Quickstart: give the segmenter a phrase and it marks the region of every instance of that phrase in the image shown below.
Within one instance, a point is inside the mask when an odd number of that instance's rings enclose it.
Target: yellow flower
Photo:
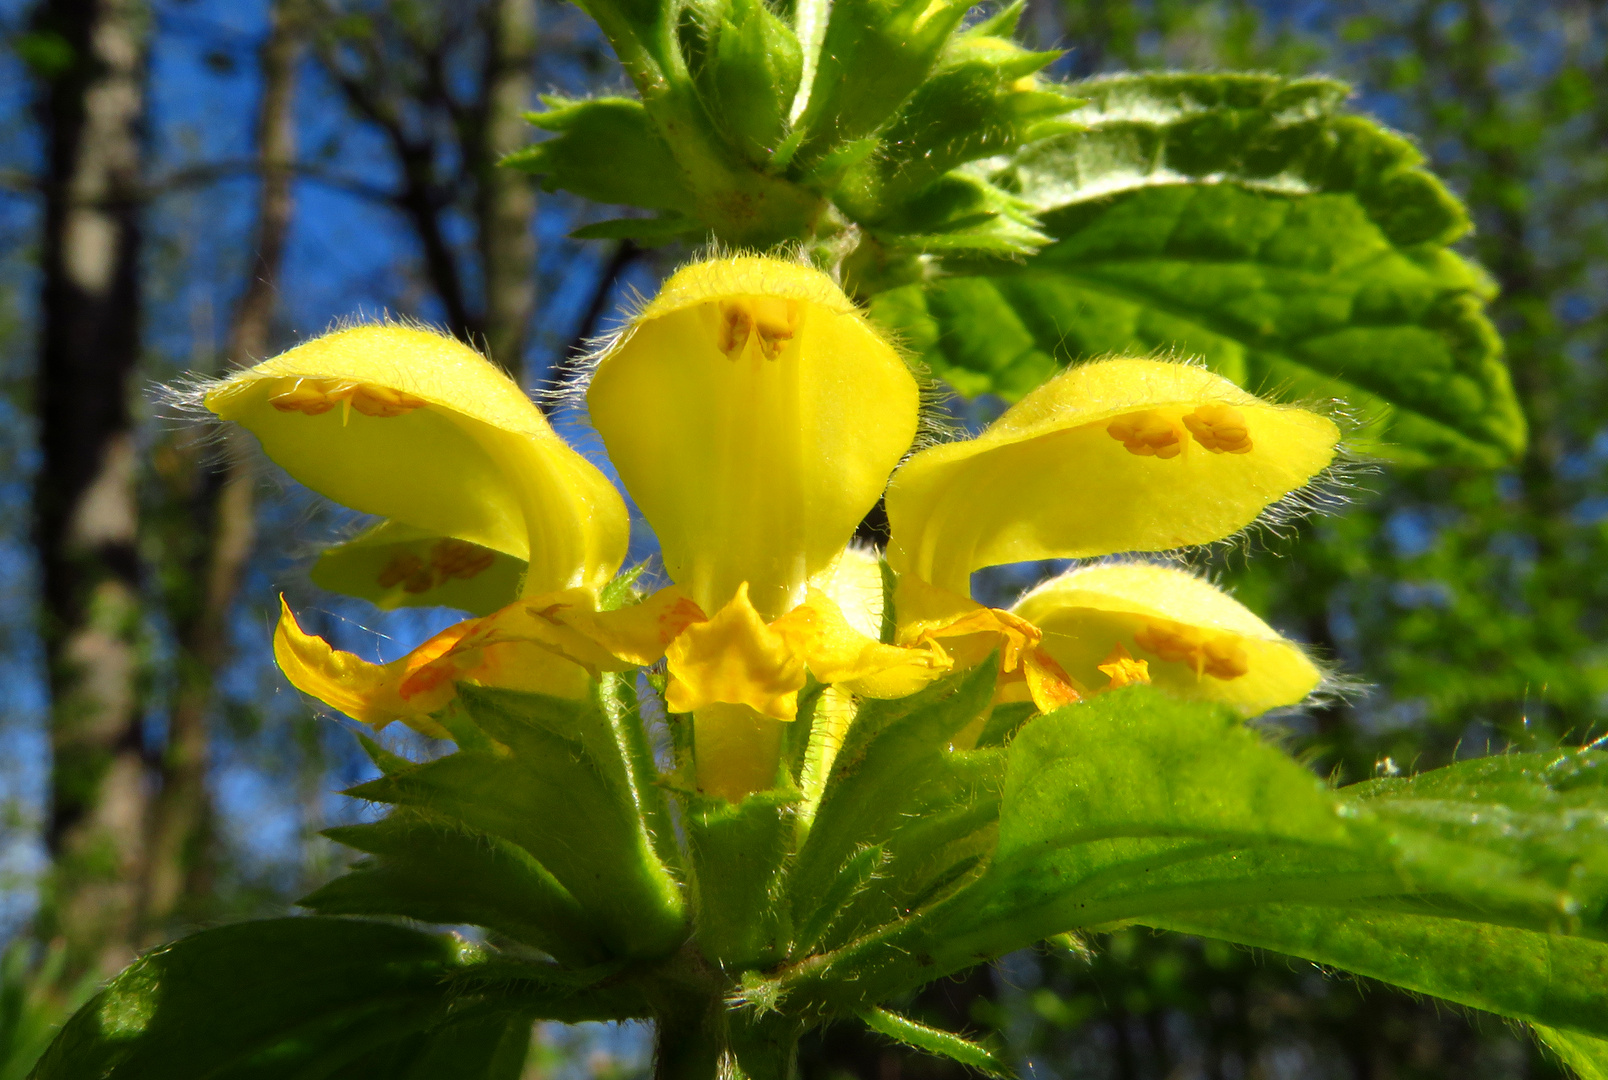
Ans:
[[[891,471],[910,447],[918,427],[919,388],[905,364],[826,274],[808,267],[772,259],[744,257],[695,264],[677,273],[602,355],[586,395],[591,417],[624,484],[660,539],[666,571],[707,611],[718,611],[746,581],[751,602],[763,619],[774,619],[804,601],[809,578],[829,567],[882,493]]]
[[[1221,590],[1181,569],[1145,563],[1117,563],[1072,570],[1033,589],[1012,607],[1013,612],[1043,629],[1043,647],[1072,675],[1096,689],[1113,689],[1135,682],[1148,682],[1182,696],[1225,703],[1250,716],[1302,700],[1318,686],[1323,675],[1306,654]]]
[[[1197,366],[1121,359],[1073,368],[1025,398],[976,439],[910,452],[918,429],[920,388],[901,358],[827,275],[806,265],[746,255],[700,262],[680,270],[600,354],[585,402],[624,485],[657,534],[673,587],[615,612],[598,610],[598,590],[619,569],[627,533],[624,504],[598,470],[562,443],[522,392],[473,351],[434,333],[365,326],[326,336],[220,383],[205,398],[216,413],[256,431],[269,455],[310,487],[386,521],[320,560],[316,581],[384,604],[453,603],[483,615],[445,631],[393,665],[368,665],[302,633],[287,610],[275,644],[295,685],[370,724],[400,719],[432,734],[461,681],[577,696],[598,673],[666,660],[668,708],[693,715],[694,776],[707,795],[734,800],[777,783],[782,734],[810,677],[831,687],[818,701],[802,778],[806,800],[817,798],[858,696],[904,697],[947,670],[999,656],[998,701],[1029,700],[1046,710],[1109,687],[1145,680],[1255,709],[1304,695],[1303,655],[1225,598],[1214,608],[1188,576],[1123,585],[1108,567],[1078,572],[1036,591],[1010,612],[985,608],[968,598],[970,572],[996,563],[1174,548],[1229,536],[1329,464],[1338,434],[1321,416],[1264,402]],[[847,544],[885,490],[892,535],[887,558],[898,575],[896,641],[884,636],[882,569],[874,555]]]
[[[913,456],[895,475],[886,500],[892,536],[887,557],[895,570],[965,596],[972,571],[992,565],[1053,558],[1087,558],[1122,552],[1167,550],[1221,540],[1253,522],[1265,508],[1301,488],[1332,461],[1340,434],[1332,422],[1309,411],[1266,403],[1200,366],[1151,360],[1119,359],[1072,367],[1024,397],[975,439],[931,447]]]
[[[1007,695],[1017,655],[1027,656],[1018,680],[1041,709],[1068,697],[1149,680],[1178,693],[1230,702],[1250,713],[1300,701],[1318,682],[1317,672],[1299,651],[1225,596],[1186,574],[1157,567],[1093,568],[1061,579],[1114,588],[1119,579],[1150,620],[1131,653],[1109,626],[1062,610],[1053,581],[1007,612],[986,615],[968,597],[972,571],[1010,562],[1167,550],[1224,539],[1252,523],[1264,510],[1309,483],[1334,457],[1340,433],[1332,422],[1310,411],[1267,403],[1197,365],[1121,358],[1071,368],[1026,396],[975,439],[930,447],[912,456],[893,477],[887,496],[890,565],[900,573],[897,601],[900,642],[942,640],[966,625],[977,630],[950,653],[962,664],[997,646]],[[1241,644],[1254,639],[1283,658],[1284,667],[1231,675],[1242,661]],[[998,623],[991,636],[981,632],[991,618]],[[1035,628],[1025,646],[1022,625]],[[1250,622],[1229,620],[1230,609]]]
[[[305,634],[284,602],[275,637],[275,658],[292,684],[355,719],[379,728],[397,719],[432,737],[446,737],[445,729],[431,716],[452,702],[460,681],[578,699],[586,694],[590,680],[603,671],[619,671],[655,662],[688,626],[704,619],[702,612],[675,588],[661,590],[640,604],[613,611],[597,611],[586,590],[569,590],[517,601],[488,616],[464,621],[442,631],[397,661],[382,665],[370,664],[349,653],[334,650],[320,638]]]
[[[341,504],[409,527],[408,540],[457,539],[527,563],[522,590],[528,596],[568,588],[598,589],[616,574],[627,550],[628,519],[622,499],[602,473],[561,440],[527,396],[495,366],[461,343],[439,334],[397,326],[361,326],[328,334],[226,379],[205,394],[205,405],[223,419],[239,422],[257,436],[268,456],[302,483]]]

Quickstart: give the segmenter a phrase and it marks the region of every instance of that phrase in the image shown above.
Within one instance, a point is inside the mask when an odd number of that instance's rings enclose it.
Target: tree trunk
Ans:
[[[255,536],[253,468],[240,432],[229,431],[219,460],[207,462],[207,449],[193,433],[173,473],[180,489],[173,494],[184,510],[174,516],[176,528],[201,541],[186,544],[183,537],[165,548],[181,555],[167,599],[179,651],[179,679],[161,769],[161,792],[156,802],[144,902],[144,935],[152,943],[166,937],[174,919],[196,909],[210,893],[210,806],[207,789],[208,721],[216,676],[228,659],[228,619]],[[285,244],[292,217],[292,183],[296,150],[293,105],[297,67],[302,53],[305,22],[297,0],[276,0],[271,11],[271,29],[261,53],[264,88],[257,125],[262,182],[255,249],[246,288],[235,314],[227,354],[232,363],[244,365],[264,358],[268,352]]]
[[[487,32],[484,97],[472,159],[475,176],[475,207],[484,284],[483,344],[492,359],[521,381],[525,349],[536,300],[534,275],[536,247],[532,226],[536,197],[528,175],[498,166],[499,159],[529,141],[529,127],[522,114],[531,108],[537,35],[535,0],[492,0],[485,9]]]
[[[381,5],[362,48],[353,49],[358,61],[332,44],[320,44],[321,57],[353,112],[381,129],[397,162],[400,186],[390,202],[408,221],[420,245],[424,274],[440,302],[446,330],[486,351],[517,379],[522,377],[522,359],[535,304],[534,190],[528,176],[498,167],[501,157],[528,141],[522,114],[531,105],[536,47],[536,0],[477,0],[472,3],[439,9],[442,20],[429,35],[403,29],[408,21]],[[468,31],[484,59],[475,86],[466,94],[455,93],[456,80],[447,77]],[[452,241],[454,212],[467,214],[475,223],[475,247],[470,267],[460,266],[461,254]],[[325,1],[322,16],[332,27],[340,22],[339,9]]]
[[[34,532],[41,574],[42,624],[51,699],[52,792],[45,839],[56,863],[39,918],[42,932],[66,938],[71,968],[116,971],[132,956],[151,790],[142,729],[139,681],[140,585],[137,557],[136,454],[128,396],[139,353],[139,195],[147,13],[141,0],[44,0],[34,16],[37,31],[58,36],[70,49],[59,69],[44,74],[39,110],[46,141],[39,352],[36,385],[41,461],[34,494]]]

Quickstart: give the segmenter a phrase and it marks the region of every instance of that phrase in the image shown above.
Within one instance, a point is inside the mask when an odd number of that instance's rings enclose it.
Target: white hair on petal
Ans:
[[[537,392],[537,401],[549,412],[563,410],[586,411],[585,396],[602,358],[624,346],[631,339],[641,316],[653,299],[631,286],[620,309],[618,323],[608,331],[584,340],[585,351],[577,358],[567,375],[558,383]],[[942,407],[954,395],[905,344],[898,333],[871,318],[864,304],[855,304],[858,313],[896,353],[918,383],[919,414],[917,434],[905,457],[930,445],[953,440],[958,432]],[[717,260],[750,257],[770,258],[818,269],[802,242],[789,241],[767,251],[731,247],[717,240],[696,250],[681,266]],[[832,274],[835,283],[839,275]]]
[[[175,427],[191,427],[196,431],[197,439],[208,448],[207,464],[218,467],[225,459],[225,444],[232,438],[233,424],[218,417],[204,404],[208,395],[266,358],[252,358],[232,363],[229,371],[215,376],[189,372],[164,383],[157,383],[147,389],[146,396],[157,420]],[[420,318],[383,311],[376,317],[361,312],[332,318],[324,331],[297,342],[276,355],[325,336],[366,326],[379,326],[420,331],[444,337],[454,337],[445,327]],[[277,477],[280,470],[268,467],[270,463],[253,440],[240,440],[240,452],[249,453],[259,475]],[[476,352],[485,357],[485,349],[476,348]]]

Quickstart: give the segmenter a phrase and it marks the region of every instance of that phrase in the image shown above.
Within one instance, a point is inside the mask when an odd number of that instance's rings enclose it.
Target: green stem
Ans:
[[[756,1019],[752,1009],[729,1012],[727,1018],[729,1040],[740,1074],[748,1080],[795,1080],[797,1073],[797,1045],[801,1030],[795,1021],[772,1012],[762,1019]]]
[[[662,1004],[655,1017],[655,1080],[717,1080],[721,1072],[720,1063],[726,1048],[723,1002],[718,998],[678,995]]]
[[[760,1017],[752,1006],[732,1006],[701,980],[677,978],[667,985],[655,1011],[656,1043],[654,1080],[796,1080],[797,1041],[803,1029],[797,1020],[772,1012]]]

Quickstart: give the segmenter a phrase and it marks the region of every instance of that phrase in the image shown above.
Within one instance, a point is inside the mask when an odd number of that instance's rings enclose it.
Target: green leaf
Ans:
[[[764,165],[786,134],[789,112],[800,81],[803,60],[801,47],[792,30],[761,0],[727,0],[712,27],[702,63],[694,68],[694,79],[706,108],[716,125],[750,162]]]
[[[365,1058],[356,1071],[360,1075],[399,1077],[403,1080],[518,1080],[523,1075],[531,1037],[530,1022],[493,1017],[465,1021],[444,1026],[430,1039],[407,1041]],[[351,1076],[355,1070],[349,1069],[339,1075]]]
[[[958,863],[978,855],[965,841],[993,824],[1004,761],[999,750],[953,751],[948,745],[956,734],[984,712],[993,693],[996,665],[986,662],[899,701],[864,701],[838,755],[808,836],[795,865],[792,882],[794,920],[797,925],[814,925],[828,897],[841,898],[840,875],[866,882],[854,900],[867,917],[879,921],[899,917],[911,902],[941,884]],[[865,878],[863,865],[855,861],[864,848],[878,846],[884,866],[897,864],[899,872]],[[834,899],[835,937],[853,931],[860,923],[843,899]],[[992,835],[987,833],[979,846],[991,846]]]
[[[807,102],[795,126],[794,144],[802,147],[792,160],[807,167],[816,163],[830,151],[864,137],[882,127],[933,68],[952,32],[974,0],[836,0],[831,7]]]
[[[1468,761],[1409,778],[1375,780],[1345,788],[1342,793],[1392,834],[1401,868],[1428,887],[1456,896],[1478,896],[1482,912],[1538,927],[1604,935],[1608,926],[1608,753],[1590,749],[1502,755]]]
[[[832,879],[827,891],[816,905],[808,921],[798,926],[796,937],[796,948],[802,954],[812,953],[825,934],[835,926],[852,898],[863,889],[885,860],[885,849],[880,845],[862,848],[849,858]]]
[[[1032,721],[1012,740],[995,864],[971,892],[977,906],[943,947],[960,951],[983,941],[1002,947],[1070,929],[1165,911],[1239,905],[1257,900],[1393,903],[1479,920],[1510,922],[1538,930],[1601,933],[1608,882],[1602,853],[1608,834],[1607,756],[1592,750],[1498,757],[1455,765],[1411,780],[1375,782],[1334,792],[1223,709],[1173,700],[1149,688],[1131,688]]]
[[[862,1013],[860,1018],[872,1030],[900,1043],[933,1055],[948,1058],[990,1076],[1009,1077],[1015,1074],[999,1057],[987,1048],[955,1034],[921,1024],[881,1008],[875,1008]]]
[[[1012,256],[1034,252],[1048,241],[1026,204],[1012,195],[982,178],[954,171],[922,189],[869,228],[873,236],[893,253],[958,251]]]
[[[1038,84],[1030,77],[1060,54],[1052,52],[1030,52],[1003,38],[977,34],[974,29],[952,38],[934,74],[919,86],[878,139],[877,150],[846,174],[833,196],[849,215],[864,223],[876,224],[899,205],[961,164],[1013,151],[1025,143],[1070,129],[1071,125],[1054,120],[1080,103],[1051,84]]]
[[[455,822],[419,812],[398,809],[380,822],[330,829],[323,834],[343,844],[379,856],[299,901],[300,905],[327,915],[398,915],[433,923],[479,925],[540,949],[566,963],[579,966],[595,964],[608,957],[575,898],[530,855],[512,843],[464,828]]]
[[[631,239],[645,246],[656,246],[699,237],[707,231],[702,222],[674,213],[653,217],[640,217],[611,219],[582,226],[569,234],[576,239]]]
[[[1608,1080],[1608,1040],[1534,1024],[1534,1030],[1538,1038],[1583,1080]]]
[[[474,969],[476,957],[453,938],[380,923],[320,918],[299,918],[246,923],[203,932],[147,954],[112,981],[69,1021],[36,1068],[37,1080],[78,1080],[91,1076],[119,1080],[256,1080],[305,1075],[426,1080],[511,1080],[518,1075],[532,1018],[544,1015],[536,995],[500,1012],[480,1011],[454,988],[453,978]],[[550,1002],[560,1017],[573,1015],[571,1007],[555,996]]]
[[[686,832],[695,885],[694,898],[699,944],[707,958],[724,968],[769,967],[786,955],[792,937],[789,913],[780,901],[785,866],[793,851],[798,792],[778,790],[754,793],[735,805],[723,799],[696,799],[686,812]]]
[[[1595,750],[1512,756],[1466,763],[1407,781],[1377,782],[1335,792],[1221,707],[1172,699],[1146,686],[1106,694],[1031,721],[1010,742],[997,848],[988,868],[902,922],[858,927],[862,936],[777,976],[778,990],[835,1009],[870,1003],[1057,933],[1122,920],[1150,921],[1250,905],[1316,904],[1391,917],[1486,923],[1563,940],[1562,934],[1603,935],[1603,879],[1598,867],[1607,804],[1604,755]]]
[[[645,811],[649,795],[638,782],[637,763],[621,751],[614,728],[623,718],[610,718],[597,704],[461,685],[459,699],[464,714],[503,750],[464,750],[397,775],[386,776],[353,789],[348,794],[373,800],[421,808],[522,847],[574,896],[604,943],[618,955],[651,957],[672,952],[686,934],[681,890],[663,861]]]
[[[992,709],[977,741],[978,747],[1005,746],[1025,723],[1038,715],[1037,707],[1031,702],[1012,702],[997,705]]]
[[[990,952],[1009,941],[1024,943],[1073,928],[1133,916],[1135,906],[1162,900],[1175,886],[1210,898],[1216,873],[1182,883],[1156,880],[1156,871],[1209,858],[1227,850],[1288,843],[1319,847],[1341,856],[1357,844],[1338,797],[1301,766],[1265,743],[1228,709],[1176,700],[1148,688],[1129,688],[1028,722],[1007,748],[1009,766],[1001,810],[998,849],[988,874],[969,892],[976,906],[945,945],[960,953],[986,941]],[[1278,889],[1270,873],[1251,874],[1235,862],[1218,870],[1229,889],[1238,881]],[[1390,891],[1370,879],[1368,891]]]
[[[368,758],[384,776],[407,771],[416,766],[416,762],[388,750],[362,730],[352,730]]]
[[[1066,363],[1113,353],[1171,353],[1199,358],[1246,387],[1301,399],[1343,398],[1359,418],[1358,446],[1408,462],[1506,463],[1524,446],[1524,425],[1484,305],[1494,290],[1484,273],[1445,247],[1468,230],[1467,216],[1406,140],[1367,120],[1339,112],[1344,86],[1327,81],[1239,75],[1193,76],[1148,75],[1096,80],[1068,88],[1090,103],[1068,115],[1082,130],[1033,143],[987,176],[1036,211],[1055,242],[1023,263],[954,263],[928,284],[902,286],[875,297],[872,310],[962,394],[994,393],[1014,401]]]
[[[1363,117],[1341,112],[1350,87],[1334,80],[1241,74],[1151,74],[1094,79],[1072,85],[1086,104],[1074,115],[1079,131],[1031,146],[1003,168],[1024,197],[1046,213],[1124,190],[1225,178],[1254,189],[1303,194],[1322,192],[1350,194],[1395,246],[1448,245],[1467,233],[1470,221],[1460,203],[1423,165],[1423,157],[1408,140]]]
[[[549,107],[546,112],[526,114],[534,126],[556,133],[554,137],[506,156],[500,164],[543,177],[543,189],[550,191],[563,189],[600,203],[629,205],[693,215],[694,203],[679,166],[643,104],[639,100],[617,97],[575,100],[552,96],[541,99]]]
[[[1277,951],[1339,968],[1433,996],[1518,1019],[1600,1037],[1608,1034],[1608,944],[1452,918],[1316,906],[1274,904],[1178,914],[1142,921],[1155,926]]]

